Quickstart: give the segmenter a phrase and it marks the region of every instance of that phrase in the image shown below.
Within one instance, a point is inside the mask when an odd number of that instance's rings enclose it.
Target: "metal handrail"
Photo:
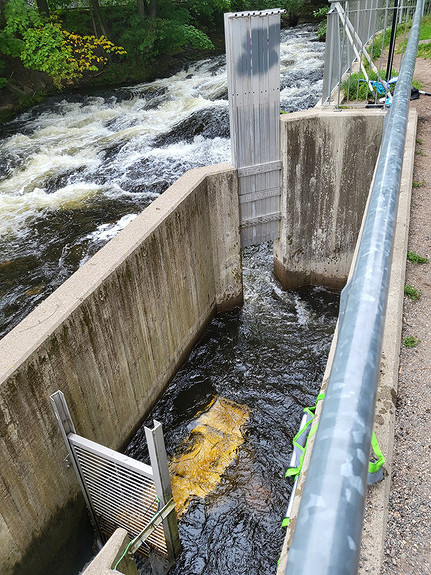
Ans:
[[[369,455],[380,365],[382,341],[388,293],[402,165],[406,134],[410,94],[419,36],[424,0],[418,0],[406,52],[404,56],[392,106],[386,121],[385,130],[356,261],[351,278],[342,293],[338,335],[333,364],[300,505],[285,573],[291,575],[355,575],[358,570]]]

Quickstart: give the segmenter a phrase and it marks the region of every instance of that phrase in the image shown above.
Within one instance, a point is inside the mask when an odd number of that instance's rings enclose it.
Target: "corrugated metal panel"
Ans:
[[[225,25],[232,152],[232,163],[238,168],[241,240],[242,246],[257,244],[279,237],[280,205],[280,184],[281,170],[279,137],[280,125],[280,71],[279,58],[280,36],[280,18],[281,10],[266,10],[268,11],[233,13],[225,14]]]
[[[106,537],[110,537],[117,527],[122,527],[127,530],[131,539],[137,536],[148,524],[158,509],[156,490],[151,467],[100,445],[75,434],[69,434],[68,439],[73,450],[85,488],[90,499],[94,513],[101,529]],[[163,525],[159,525],[147,539],[148,544],[144,543],[138,550],[143,554],[148,556],[149,548],[148,543],[166,555],[168,553],[164,534]]]

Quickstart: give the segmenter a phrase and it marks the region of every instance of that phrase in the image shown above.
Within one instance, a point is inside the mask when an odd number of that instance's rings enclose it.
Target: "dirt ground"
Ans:
[[[401,350],[396,413],[395,440],[391,491],[384,560],[382,574],[387,575],[431,575],[431,364],[431,263],[419,264],[407,262],[406,284],[421,290],[421,296],[416,302],[404,297],[403,330],[403,340],[410,335],[420,340],[416,347],[408,348],[403,345]],[[431,260],[431,96],[421,95],[419,99],[410,103],[419,113],[417,136],[408,249]],[[423,91],[431,92],[431,60],[417,59],[414,78],[421,82]]]

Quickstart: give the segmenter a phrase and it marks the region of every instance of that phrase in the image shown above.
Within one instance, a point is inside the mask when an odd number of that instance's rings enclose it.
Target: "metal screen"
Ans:
[[[127,530],[130,536],[134,538],[145,528],[158,510],[158,501],[151,467],[84,438],[75,434],[69,434],[68,439],[72,447],[80,473],[101,531],[107,540],[119,526]],[[168,554],[163,528],[160,524],[140,547],[139,552],[147,556],[149,549],[148,543],[152,545],[164,554]]]
[[[132,542],[131,549],[146,556],[153,547],[171,560],[175,559],[180,549],[177,523],[161,423],[155,422],[154,429],[144,428],[151,462],[150,466],[87,439],[77,434],[62,391],[58,391],[50,397],[69,454],[70,462],[75,470],[93,523],[102,541],[107,540],[119,526],[125,528]]]
[[[280,205],[280,184],[281,170],[279,137],[280,125],[280,15],[283,10],[268,10],[264,11],[232,13],[225,14],[225,28],[232,154],[232,163],[238,169],[241,241],[242,246],[257,244],[279,237]]]

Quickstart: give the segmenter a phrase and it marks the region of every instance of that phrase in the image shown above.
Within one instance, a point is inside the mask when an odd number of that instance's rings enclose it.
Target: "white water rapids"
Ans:
[[[0,337],[15,325],[44,298],[184,172],[191,168],[230,160],[230,149],[225,56],[218,56],[191,65],[171,77],[152,82],[87,96],[68,95],[49,99],[0,128]],[[312,27],[303,26],[282,31],[281,44],[281,109],[287,111],[308,108],[316,103],[321,89],[324,44],[316,42]]]

